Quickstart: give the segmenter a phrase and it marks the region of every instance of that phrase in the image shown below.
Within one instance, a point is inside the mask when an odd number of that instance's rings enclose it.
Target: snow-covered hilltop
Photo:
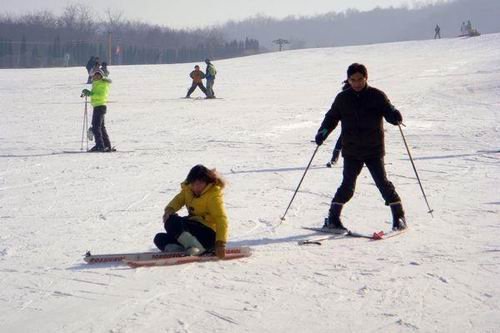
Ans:
[[[112,84],[106,122],[111,139],[120,151],[109,154],[67,153],[79,151],[84,107],[80,94],[87,76],[84,68],[0,70],[0,331],[5,332],[478,332],[496,332],[500,326],[500,283],[499,207],[500,167],[500,33],[465,39],[450,39],[283,52],[214,62],[218,75],[215,86],[216,100],[182,99],[191,83],[188,75],[195,64],[110,67]],[[330,240],[320,245],[298,246],[296,241],[314,235],[301,226],[320,226],[341,178],[341,166],[325,168],[338,133],[336,129],[318,153],[285,222],[278,225],[316,145],[311,142],[336,93],[340,90],[348,64],[359,61],[368,67],[370,84],[385,91],[404,117],[404,130],[435,217],[430,218],[397,127],[386,123],[386,168],[405,205],[410,232],[380,243],[361,239]],[[251,245],[254,256],[242,260],[134,270],[117,265],[87,266],[81,258],[88,249],[96,253],[153,250],[153,235],[162,230],[161,217],[164,205],[173,197],[191,167],[199,162],[218,169],[227,179],[226,204],[230,220],[230,245]],[[354,230],[369,232],[390,227],[390,214],[366,169],[362,170],[354,197],[343,210],[344,224]]]

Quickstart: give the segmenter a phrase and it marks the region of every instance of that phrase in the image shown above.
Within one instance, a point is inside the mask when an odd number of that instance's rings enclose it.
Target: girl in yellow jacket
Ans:
[[[154,239],[155,245],[162,251],[174,251],[182,247],[190,255],[200,255],[205,252],[215,250],[215,254],[220,258],[224,258],[227,239],[228,223],[223,201],[223,190],[225,183],[215,171],[211,170],[200,164],[193,167],[188,174],[186,179],[181,185],[181,191],[167,205],[164,211],[163,221],[166,233],[158,233]],[[175,213],[185,206],[188,211],[188,216],[180,217]]]
[[[82,95],[89,96],[91,97],[91,105],[93,106],[92,125],[92,130],[95,140],[95,146],[88,151],[93,152],[110,152],[115,150],[111,145],[110,139],[105,124],[105,115],[107,111],[107,104],[111,79],[107,78],[103,70],[99,68],[92,72],[92,90],[86,89],[82,90]]]

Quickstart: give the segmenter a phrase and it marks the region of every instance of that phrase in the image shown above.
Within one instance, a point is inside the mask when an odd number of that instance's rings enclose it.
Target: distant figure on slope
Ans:
[[[441,38],[440,31],[441,30],[440,26],[436,24],[435,31],[434,39],[439,38],[439,39]]]
[[[181,192],[174,197],[167,205],[164,211],[163,221],[166,233],[158,233],[154,239],[155,245],[162,251],[170,252],[184,249],[188,255],[200,255],[206,252],[214,251],[218,258],[224,258],[227,239],[228,223],[223,201],[223,191],[225,184],[224,180],[218,175],[215,169],[211,170],[200,164],[193,167],[189,172],[186,179],[181,185]],[[188,211],[188,216],[180,217],[175,213],[185,206]]]
[[[99,57],[95,57],[94,60],[93,67],[90,69],[89,74],[89,80],[87,83],[89,84],[93,82],[92,78],[93,78],[95,72],[99,70],[100,70],[101,65]]]
[[[102,62],[100,69],[102,70],[104,75],[106,76],[104,77],[108,77],[110,73],[109,71],[107,62]]]
[[[192,78],[192,84],[187,93],[186,98],[190,98],[190,96],[194,91],[198,86],[207,97],[208,97],[207,90],[204,86],[203,84],[203,80],[205,77],[205,73],[203,73],[198,65],[194,66],[194,70],[190,73],[190,77]]]
[[[82,90],[82,95],[91,97],[91,105],[93,106],[92,127],[92,133],[94,134],[95,142],[95,146],[88,151],[94,152],[110,152],[115,150],[111,145],[105,124],[105,116],[107,109],[106,105],[108,98],[111,79],[105,77],[104,72],[100,69],[98,69],[93,72],[92,83],[92,90],[86,89]]]
[[[390,102],[385,93],[367,84],[368,75],[365,65],[354,63],[348,67],[347,72],[348,81],[351,87],[339,93],[336,97],[331,108],[326,114],[315,138],[316,145],[321,145],[328,136],[335,128],[340,120],[342,128],[342,155],[344,159],[343,168],[343,180],[334,197],[330,206],[329,215],[324,227],[343,231],[347,230],[341,222],[340,216],[343,205],[351,199],[354,193],[356,180],[364,165],[366,165],[385,201],[386,205],[390,206],[393,217],[393,230],[402,230],[407,227],[401,200],[392,183],[387,179],[384,162],[385,149],[383,123],[382,118],[394,125],[402,124],[402,115]]]
[[[215,66],[211,63],[210,59],[207,58],[205,61],[206,65],[207,65],[205,73],[206,82],[207,98],[216,98],[215,95],[213,88],[215,79],[217,72]]]
[[[463,21],[460,29],[461,33],[461,35],[466,35],[467,33],[466,29],[466,25],[465,20],[464,23]]]
[[[93,83],[92,82],[91,72],[94,67],[96,59],[96,57],[95,56],[91,56],[86,65],[86,68],[88,73],[88,77],[87,84]]]
[[[468,20],[466,24],[465,31],[466,29],[466,34],[470,35],[474,32],[473,31],[472,25],[470,20]]]
[[[340,134],[337,140],[332,153],[332,157],[330,161],[326,165],[327,167],[331,167],[332,165],[336,164],[340,155],[342,147],[342,135]],[[343,83],[342,91],[349,89],[350,87],[348,80],[344,80]]]

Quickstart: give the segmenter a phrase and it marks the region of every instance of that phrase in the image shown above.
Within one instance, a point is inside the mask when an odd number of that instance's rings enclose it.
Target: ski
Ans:
[[[104,254],[93,255],[89,250],[84,257],[84,261],[89,264],[112,263],[120,263],[124,260],[148,260],[166,258],[185,256],[185,252],[140,252],[126,253]]]
[[[177,265],[189,263],[215,261],[222,260],[213,254],[207,254],[209,255],[194,256],[182,255],[184,256],[176,257],[164,258],[148,260],[130,260],[126,259],[122,260],[131,268],[147,267],[164,266]],[[226,254],[223,260],[229,260],[242,258],[251,256],[251,249],[248,247],[237,247],[235,248],[230,248],[226,249]]]
[[[83,258],[86,263],[90,264],[113,263],[121,263],[125,260],[136,261],[152,260],[174,258],[182,257],[186,256],[185,252],[137,252],[125,253],[103,254],[99,254],[95,255],[88,251]],[[235,247],[233,248],[227,248],[226,253],[240,249],[242,251],[246,251],[247,247]]]
[[[375,240],[381,240],[397,236],[401,234],[406,232],[408,229],[407,227],[406,229],[400,230],[391,230],[387,232],[382,231],[376,232],[372,235],[372,239]]]
[[[325,228],[313,227],[303,227],[303,229],[324,233],[330,234],[331,236],[322,237],[318,238],[314,238],[302,240],[297,243],[300,245],[306,245],[311,244],[320,245],[323,240],[333,239],[337,239],[349,237],[356,238],[364,238],[369,239],[373,241],[377,240],[381,240],[397,236],[407,231],[407,229],[401,230],[380,231],[369,234],[361,233],[349,230],[339,233],[339,230]]]

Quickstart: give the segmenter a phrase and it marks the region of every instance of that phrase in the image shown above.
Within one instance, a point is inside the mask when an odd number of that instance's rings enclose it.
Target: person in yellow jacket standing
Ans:
[[[91,104],[93,107],[92,126],[92,130],[95,140],[95,146],[88,151],[93,152],[110,152],[115,150],[111,145],[105,124],[105,115],[108,107],[106,106],[108,98],[111,79],[107,78],[101,68],[94,71],[92,78],[92,90],[86,89],[82,90],[82,95],[89,96],[91,97]]]
[[[225,183],[216,172],[200,164],[193,167],[189,172],[186,179],[181,185],[181,190],[167,205],[164,211],[163,221],[166,233],[158,233],[154,239],[155,245],[162,251],[178,251],[184,249],[188,255],[200,255],[206,252],[214,251],[218,258],[224,258],[228,231],[228,221],[223,202],[223,191]],[[188,211],[188,216],[180,217],[175,213],[185,206]]]

